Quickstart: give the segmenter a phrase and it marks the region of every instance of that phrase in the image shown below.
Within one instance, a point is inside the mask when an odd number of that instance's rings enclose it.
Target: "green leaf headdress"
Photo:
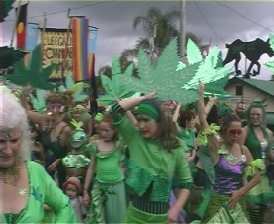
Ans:
[[[58,89],[58,91],[62,92],[66,92],[67,91],[72,92],[73,101],[75,102],[79,102],[88,100],[89,98],[88,94],[87,94],[83,91],[88,88],[89,88],[89,86],[88,84],[83,82],[79,82],[75,83],[75,82],[72,75],[67,75],[65,81],[65,85],[60,86]]]

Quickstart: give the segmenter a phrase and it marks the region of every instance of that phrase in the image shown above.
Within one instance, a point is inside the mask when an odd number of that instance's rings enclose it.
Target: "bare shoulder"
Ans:
[[[241,149],[242,155],[244,155],[246,159],[246,163],[249,164],[253,161],[253,158],[248,148],[244,145],[240,145]]]

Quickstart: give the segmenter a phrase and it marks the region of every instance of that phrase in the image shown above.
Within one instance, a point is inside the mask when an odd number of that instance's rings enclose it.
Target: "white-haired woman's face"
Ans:
[[[8,129],[0,130],[0,168],[8,168],[13,167],[20,153],[21,143],[21,133],[19,129],[14,128],[12,129]]]

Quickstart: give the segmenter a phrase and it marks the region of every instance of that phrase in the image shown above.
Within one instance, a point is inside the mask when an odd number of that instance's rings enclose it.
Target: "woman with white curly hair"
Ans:
[[[31,144],[27,116],[25,110],[14,95],[10,93],[9,89],[4,86],[0,86],[0,201],[0,217],[1,223],[41,223],[44,217],[44,204],[48,204],[55,211],[56,223],[77,223],[76,218],[67,196],[63,194],[61,190],[56,185],[53,179],[47,173],[43,167],[36,162],[30,161]]]

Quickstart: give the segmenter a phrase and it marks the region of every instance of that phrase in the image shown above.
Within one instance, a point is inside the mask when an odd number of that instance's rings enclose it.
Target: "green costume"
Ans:
[[[126,223],[146,223],[150,222],[159,223],[167,223],[167,214],[169,207],[169,198],[172,186],[172,181],[174,177],[179,188],[184,188],[189,189],[192,183],[192,179],[189,167],[185,157],[185,144],[181,141],[179,147],[170,151],[163,149],[158,139],[144,139],[136,129],[130,125],[128,119],[121,117],[121,113],[113,111],[114,122],[128,147],[130,157],[127,172],[126,183],[130,189],[131,193],[131,204],[127,212]]]
[[[95,144],[91,144],[93,152],[96,158],[95,163],[95,182],[92,189],[91,194],[92,202],[85,221],[87,223],[123,223],[124,218],[126,213],[126,198],[124,182],[124,175],[122,170],[119,164],[122,158],[121,155],[121,145],[119,141],[116,141],[115,145],[115,149],[111,152],[105,153],[99,152]]]
[[[256,205],[260,207],[250,209],[249,214],[250,212],[250,219],[252,223],[262,223],[263,221],[264,216],[264,212],[268,203],[273,203],[274,199],[274,189],[272,189],[268,178],[266,174],[265,166],[261,171],[262,174],[260,180],[259,184],[258,184],[250,190],[246,196],[248,202],[256,204]],[[263,159],[264,162],[265,158],[264,160],[262,156],[263,155],[269,150],[271,149],[271,143],[269,139],[269,137],[267,133],[263,128],[262,130],[264,135],[264,139],[266,139],[268,144],[267,145],[267,149],[266,147],[265,152],[262,152],[260,142],[251,126],[248,126],[247,134],[245,142],[245,144],[248,148],[252,155],[254,160],[259,159]]]
[[[56,185],[53,179],[48,175],[46,171],[42,166],[35,162],[31,161],[26,161],[29,179],[29,194],[27,203],[24,209],[18,214],[1,214],[1,223],[27,223],[32,224],[41,223],[44,217],[44,204],[49,205],[55,212],[55,223],[77,223],[76,217],[68,197],[62,193],[62,192]]]

